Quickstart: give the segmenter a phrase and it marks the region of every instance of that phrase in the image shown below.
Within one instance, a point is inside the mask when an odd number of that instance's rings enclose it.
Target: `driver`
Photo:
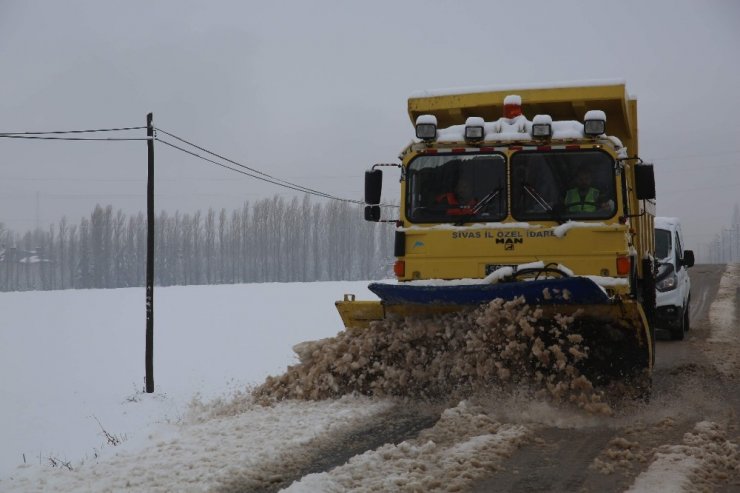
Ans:
[[[473,184],[460,176],[456,183],[453,191],[441,194],[436,197],[436,203],[449,206],[447,213],[449,215],[462,215],[469,214],[479,201],[474,197]]]

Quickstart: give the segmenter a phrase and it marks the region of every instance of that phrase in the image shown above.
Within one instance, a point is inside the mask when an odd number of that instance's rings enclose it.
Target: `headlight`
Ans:
[[[435,140],[437,136],[437,118],[433,115],[421,115],[417,118],[415,126],[417,139],[418,138],[425,141]]]
[[[669,291],[675,289],[677,286],[678,279],[677,278],[677,274],[673,273],[666,278],[656,283],[656,287],[658,291],[663,292]]]
[[[551,125],[549,124],[532,124],[532,136],[535,138],[548,138],[552,135]]]
[[[533,138],[537,138],[546,139],[552,137],[552,118],[548,115],[541,115],[537,114],[532,121],[532,130],[531,130]]]
[[[465,130],[465,140],[482,140],[484,137],[484,122],[483,118],[477,117],[470,117],[466,119]]]
[[[589,110],[584,117],[584,133],[589,136],[595,137],[604,134],[606,130],[606,116],[603,111],[595,110]]]

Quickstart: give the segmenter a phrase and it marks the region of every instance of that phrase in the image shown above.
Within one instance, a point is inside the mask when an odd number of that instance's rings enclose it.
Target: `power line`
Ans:
[[[131,127],[101,128],[95,129],[59,130],[49,131],[10,132],[0,132],[0,138],[19,139],[46,140],[81,141],[134,141],[149,140],[149,137],[135,137],[131,138],[127,137],[67,137],[49,136],[53,135],[83,134],[88,133],[111,132],[120,132],[147,128],[140,126],[133,126]]]
[[[278,183],[269,178],[259,176],[239,170],[205,157],[197,153],[188,150],[157,137],[155,139],[159,142],[203,160],[224,168],[254,178],[273,184],[280,186],[284,186],[300,192],[306,191],[299,188],[285,185]],[[330,198],[328,194],[318,193],[325,198]]]
[[[272,176],[255,169],[219,155],[216,153],[187,141],[161,129],[157,128],[156,130],[170,136],[204,152],[217,157],[234,165],[249,171],[249,172],[234,168],[194,152],[162,139],[155,137],[156,140],[175,149],[216,165],[229,170],[234,171],[259,180],[296,191],[329,199],[344,202],[364,205],[363,201],[348,199],[339,197],[323,192],[292,183]],[[398,206],[381,204],[381,206],[395,208]]]
[[[274,179],[277,179],[267,174],[260,171],[234,161],[202,147],[157,127],[155,131],[163,133],[193,147],[230,163],[267,177]]]
[[[261,176],[238,169],[229,166],[203,156],[197,153],[183,148],[165,140],[159,138],[155,138],[157,141],[183,152],[226,169],[272,184],[300,192],[318,196],[324,198],[357,204],[365,204],[357,200],[346,199],[338,197],[322,192],[315,191],[291,184],[281,183],[275,179],[267,175]]]
[[[66,130],[44,131],[20,132],[0,132],[0,136],[19,135],[36,135],[59,134],[70,134],[85,133],[106,132],[123,131],[145,129],[145,126],[134,126],[132,127],[106,128],[78,130]]]
[[[0,132],[0,138],[15,139],[74,141],[145,141],[156,140],[175,149],[229,170],[234,171],[252,178],[295,191],[342,202],[364,205],[363,201],[348,199],[310,188],[273,176],[228,158],[171,133],[157,127],[155,130],[203,152],[242,169],[237,169],[201,155],[155,136],[139,137],[70,137],[65,135],[107,132],[120,132],[134,130],[147,129],[143,126],[131,126],[129,127],[43,131],[9,132]],[[380,204],[381,207],[399,208],[394,205]]]
[[[141,141],[152,140],[148,137],[136,138],[95,138],[73,137],[55,137],[37,136],[15,135],[8,135],[0,134],[0,138],[19,139],[46,140],[71,141]]]
[[[268,174],[228,158],[171,133],[157,127],[156,131],[167,135],[210,155],[214,156],[229,163],[257,174],[261,175],[263,178],[246,173],[242,173],[254,178],[261,179],[270,183],[306,193],[334,200],[364,205],[362,201],[347,199],[339,197],[320,191],[297,184]],[[396,206],[384,205],[386,207],[394,207]],[[226,168],[236,171],[232,168]]]

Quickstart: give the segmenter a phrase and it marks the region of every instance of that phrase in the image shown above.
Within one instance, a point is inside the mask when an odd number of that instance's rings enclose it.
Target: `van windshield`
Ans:
[[[655,254],[657,258],[663,260],[668,258],[672,249],[671,242],[671,235],[670,231],[661,229],[655,229]]]

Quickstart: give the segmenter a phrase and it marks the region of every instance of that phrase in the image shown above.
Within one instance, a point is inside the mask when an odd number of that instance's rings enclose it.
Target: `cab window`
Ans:
[[[507,215],[507,194],[505,157],[500,154],[488,154],[484,155],[447,155],[419,156],[410,163],[407,172],[406,207],[407,218],[412,222],[490,222],[503,220]]]
[[[605,219],[613,217],[616,212],[616,183],[613,159],[605,152],[587,150],[585,151],[550,151],[546,152],[520,151],[511,157],[512,186],[511,191],[511,200],[512,214],[516,220],[580,220]]]

